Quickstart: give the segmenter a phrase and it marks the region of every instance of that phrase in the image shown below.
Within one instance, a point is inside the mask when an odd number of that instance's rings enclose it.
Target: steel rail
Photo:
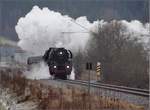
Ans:
[[[109,84],[98,82],[92,83],[91,81],[91,84],[100,85],[109,87],[113,87],[121,89],[131,90],[141,92],[150,93],[150,91],[146,89],[133,88],[131,87],[121,86]],[[89,81],[77,80],[75,81],[82,82],[87,82]]]
[[[92,83],[90,83],[91,88],[92,87],[105,89],[114,91],[127,93],[141,96],[148,97],[150,96],[150,94],[148,93],[143,92],[139,91],[129,90],[122,88],[110,87],[107,85],[100,85]],[[63,80],[57,79],[57,81],[60,81],[66,83],[72,84],[76,84],[86,86],[90,85],[89,84],[89,83],[85,81],[71,80]]]

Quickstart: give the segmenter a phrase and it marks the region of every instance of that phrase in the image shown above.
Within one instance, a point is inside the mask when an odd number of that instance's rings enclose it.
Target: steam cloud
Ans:
[[[67,49],[69,49],[75,54],[78,50],[82,51],[84,48],[89,38],[89,34],[90,28],[94,27],[95,23],[93,23],[93,24],[88,21],[86,17],[80,17],[76,19],[74,19],[66,15],[63,15],[57,12],[52,11],[47,8],[40,9],[38,6],[34,6],[32,10],[24,17],[20,18],[15,28],[17,33],[20,40],[19,39],[18,45],[23,49],[29,52],[32,56],[35,55],[43,55],[45,51],[46,50],[50,47],[63,47]],[[39,65],[34,67],[33,66],[33,70],[31,70],[30,75],[27,77],[34,79],[34,78],[39,79],[44,78],[46,77],[42,74],[45,72],[49,75],[48,71],[46,71],[42,63],[40,66],[40,71],[39,69]],[[71,79],[74,79],[74,72],[72,71],[71,75]],[[80,26],[74,23],[77,23],[83,25],[81,26]],[[88,29],[84,29],[82,26],[86,27]],[[69,32],[69,33],[67,33],[65,32]],[[74,32],[72,33],[70,33],[70,32]]]
[[[90,31],[90,28],[95,24],[90,23],[87,19],[86,17],[80,17],[76,19],[74,19],[66,15],[63,15],[57,12],[52,11],[47,8],[40,9],[39,7],[35,6],[34,6],[32,10],[24,17],[20,18],[18,22],[16,27],[16,31],[20,40],[18,44],[21,47],[29,52],[31,52],[35,54],[35,55],[39,55],[43,54],[44,51],[50,47],[64,47],[71,50],[71,51],[76,52],[79,50],[77,49],[84,49],[85,46],[87,41],[89,38],[89,33],[79,33],[81,32],[85,32]],[[87,28],[87,30],[76,24],[73,22],[75,22],[82,25]],[[76,32],[74,33],[70,33],[71,32]],[[68,32],[70,32],[69,33],[65,33]]]
[[[29,71],[25,71],[25,74],[23,74],[27,77],[25,78],[34,79],[46,79],[50,77],[49,72],[48,66],[43,62],[38,63],[40,64],[33,65],[32,69]]]
[[[21,17],[18,22],[15,28],[17,33],[20,40],[19,39],[18,45],[23,49],[29,52],[33,55],[43,55],[45,51],[46,50],[50,47],[64,47],[71,50],[74,54],[79,51],[77,50],[83,51],[85,47],[87,42],[90,38],[90,33],[89,35],[89,31],[96,32],[99,23],[102,26],[108,23],[103,20],[99,21],[95,21],[92,23],[89,22],[86,17],[80,17],[76,19],[71,18],[67,15],[63,15],[58,12],[53,11],[46,8],[40,9],[38,6],[34,6],[32,10],[24,17]],[[149,34],[149,32],[150,24],[148,23],[144,25],[139,21],[135,20],[130,22],[123,20],[119,21],[120,22],[125,26],[127,27],[127,33],[132,33],[133,35],[148,34]],[[33,68],[31,78],[33,74],[39,78],[43,78],[43,76],[41,77],[42,76],[44,71],[47,72],[47,75],[43,75],[47,77],[49,76],[47,67],[45,68],[41,63],[40,70]],[[143,37],[143,41],[146,42],[150,41],[150,40]],[[70,75],[74,77],[74,74]],[[65,33],[68,32],[70,33]]]

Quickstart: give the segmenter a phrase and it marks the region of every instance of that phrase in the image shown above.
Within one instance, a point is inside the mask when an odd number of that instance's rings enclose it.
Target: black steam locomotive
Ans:
[[[68,77],[71,73],[72,69],[72,58],[73,56],[71,51],[64,48],[50,48],[45,52],[44,56],[31,57],[27,59],[29,60],[27,61],[28,65],[30,65],[34,63],[38,63],[43,60],[48,66],[49,67],[49,71],[50,75],[54,77],[54,78],[63,79],[67,79],[67,75]]]

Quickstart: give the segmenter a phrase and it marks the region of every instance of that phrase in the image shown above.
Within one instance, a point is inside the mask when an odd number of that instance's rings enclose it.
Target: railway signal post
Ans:
[[[91,104],[90,91],[90,83],[91,77],[90,76],[91,76],[90,72],[92,69],[92,64],[93,63],[89,62],[87,63],[86,64],[86,69],[89,70],[89,77],[88,76],[89,83],[88,88],[89,100],[89,110],[91,110]]]
[[[99,62],[97,62],[96,71],[97,81],[100,81],[101,79],[101,63]]]

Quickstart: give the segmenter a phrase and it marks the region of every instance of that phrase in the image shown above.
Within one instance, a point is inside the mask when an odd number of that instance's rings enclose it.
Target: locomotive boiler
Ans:
[[[43,61],[47,64],[49,68],[49,72],[52,77],[58,79],[56,78],[61,79],[67,79],[67,75],[68,77],[71,73],[72,69],[72,60],[73,56],[71,51],[64,48],[49,48],[45,53],[43,56],[29,57],[27,63],[29,65]]]

